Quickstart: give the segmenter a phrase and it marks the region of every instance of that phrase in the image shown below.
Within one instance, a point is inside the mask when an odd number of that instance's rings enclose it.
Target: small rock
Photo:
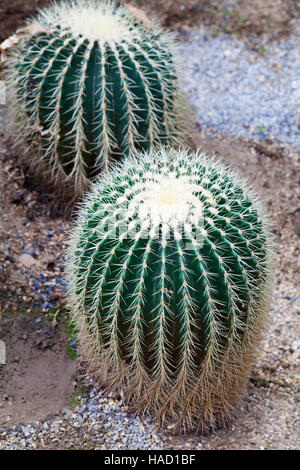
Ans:
[[[18,263],[22,265],[27,268],[29,268],[39,263],[30,255],[25,253],[26,254],[21,255],[18,259]]]
[[[28,430],[30,429],[26,427],[22,427],[22,431],[25,437],[29,437],[31,434],[30,430]]]

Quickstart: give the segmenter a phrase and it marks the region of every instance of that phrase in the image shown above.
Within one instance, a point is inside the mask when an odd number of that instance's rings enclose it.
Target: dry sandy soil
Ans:
[[[64,322],[64,300],[54,278],[60,271],[65,236],[68,232],[69,222],[53,210],[51,198],[44,195],[39,187],[34,185],[17,163],[17,154],[12,148],[12,142],[0,133],[0,265],[4,266],[0,273],[0,301],[3,311],[0,336],[11,347],[6,370],[0,364],[0,427],[38,419],[59,412],[68,402],[74,386],[75,363],[66,352],[66,336]],[[273,221],[277,250],[277,277],[274,301],[270,316],[270,326],[246,389],[233,417],[227,427],[201,438],[192,435],[183,437],[160,432],[166,448],[207,449],[299,449],[300,416],[300,309],[299,300],[300,268],[300,164],[290,154],[289,149],[279,147],[271,142],[242,141],[224,136],[208,137],[195,130],[192,147],[201,147],[232,165],[245,175],[261,195]],[[153,0],[150,4],[152,11],[160,11],[163,23],[176,28],[200,22],[231,31],[261,33],[272,30],[276,34],[285,34],[291,29],[296,11],[295,2],[287,0],[281,3],[270,0],[223,2],[181,1],[176,3],[169,0]],[[16,0],[0,8],[1,24],[0,39],[4,39],[38,6],[49,2],[43,1],[22,2]],[[55,286],[49,288],[49,302],[53,302],[55,312],[60,312],[56,320],[46,307],[41,306],[40,294],[30,283],[30,271],[37,275],[44,272]],[[89,447],[78,435],[77,449]],[[67,435],[56,445],[62,449],[68,439]],[[45,392],[51,388],[52,400]],[[145,5],[146,0],[137,0],[138,4]],[[24,258],[24,250],[33,253]],[[223,8],[223,3],[235,6]]]
[[[30,314],[24,315],[13,312],[4,315],[1,324],[1,339],[5,341],[7,352],[7,361],[5,366],[0,366],[0,426],[7,424],[10,425],[14,423],[41,419],[49,414],[59,413],[64,406],[73,390],[73,377],[76,371],[75,364],[71,357],[66,352],[66,337],[62,329],[54,328],[52,324],[40,316]]]

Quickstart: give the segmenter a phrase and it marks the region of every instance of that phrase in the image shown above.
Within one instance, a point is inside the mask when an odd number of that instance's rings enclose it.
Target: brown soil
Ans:
[[[43,418],[50,414],[57,414],[68,402],[68,398],[73,391],[74,386],[75,362],[66,351],[66,338],[63,331],[37,315],[21,314],[5,314],[2,319],[0,333],[0,339],[6,343],[6,364],[0,366],[0,427],[6,424],[11,425],[21,422],[25,423]]]
[[[181,29],[182,25],[195,26],[205,25],[211,26],[215,32],[222,31],[229,33],[235,33],[238,35],[244,32],[258,34],[269,33],[273,36],[291,32],[293,18],[299,16],[300,10],[299,6],[292,0],[286,0],[279,2],[276,0],[237,0],[234,2],[229,2],[225,0],[214,1],[200,0],[182,0],[178,1],[168,0],[135,0],[136,4],[150,12],[152,14],[159,17],[160,22],[165,25],[175,27]]]
[[[8,2],[1,2],[0,9],[1,26],[0,27],[0,41],[4,40],[10,35],[14,33],[17,28],[23,25],[25,20],[35,14],[38,8],[41,8],[48,5],[51,2],[48,0],[32,0],[28,1],[20,0],[11,0]]]
[[[222,31],[239,35],[244,32],[257,34],[268,33],[273,36],[289,33],[293,26],[293,18],[300,16],[300,6],[292,0],[285,0],[281,2],[274,0],[238,0],[231,2],[224,0],[215,1],[199,0],[182,0],[178,1],[170,0],[128,0],[128,2],[146,10],[149,14],[158,18],[161,24],[180,30],[185,26],[210,25],[215,32]],[[0,42],[6,38],[18,28],[24,24],[25,19],[36,14],[37,8],[42,8],[50,4],[50,0],[32,0],[25,2],[21,0],[12,0],[0,6],[1,27],[0,32]]]

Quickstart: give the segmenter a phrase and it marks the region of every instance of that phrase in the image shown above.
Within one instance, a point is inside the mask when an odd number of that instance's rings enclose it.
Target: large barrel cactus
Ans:
[[[81,352],[95,378],[116,390],[122,389],[126,400],[140,413],[149,413],[164,422],[185,430],[202,429],[221,422],[230,411],[237,399],[251,366],[252,357],[264,327],[271,295],[272,279],[272,240],[265,215],[257,198],[242,180],[226,166],[206,158],[205,154],[162,148],[154,152],[133,157],[98,181],[84,202],[70,240],[67,274],[71,315],[76,325]]]
[[[108,166],[110,160],[122,156],[129,156],[136,149],[151,149],[157,144],[174,144],[178,139],[182,122],[182,99],[178,88],[173,39],[137,10],[119,5],[120,2],[100,0],[76,0],[55,4],[43,11],[12,38],[7,60],[5,61],[8,102],[16,138],[23,143],[25,161],[44,182],[54,185],[57,194],[70,192],[74,197],[80,196],[94,177]]]

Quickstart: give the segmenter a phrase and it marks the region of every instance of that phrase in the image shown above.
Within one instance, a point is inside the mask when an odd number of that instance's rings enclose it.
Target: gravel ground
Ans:
[[[202,129],[208,131],[217,130],[225,134],[240,137],[251,137],[261,141],[267,138],[294,146],[299,152],[300,144],[299,118],[300,114],[300,35],[294,34],[288,38],[273,42],[268,42],[268,36],[238,39],[231,35],[220,33],[214,38],[210,30],[205,28],[195,31],[184,29],[185,42],[180,47],[180,53],[184,66],[184,80],[186,89],[196,113],[196,117]]]
[[[130,450],[137,449],[161,450],[165,449],[163,442],[151,426],[148,421],[143,422],[128,413],[127,408],[123,406],[121,400],[111,397],[102,397],[92,388],[85,393],[85,397],[77,396],[81,404],[72,409],[64,408],[61,415],[53,419],[48,419],[35,423],[28,423],[24,425],[17,425],[0,432],[0,450],[31,449],[69,449],[76,448],[97,450],[102,449],[115,450],[126,449]]]

